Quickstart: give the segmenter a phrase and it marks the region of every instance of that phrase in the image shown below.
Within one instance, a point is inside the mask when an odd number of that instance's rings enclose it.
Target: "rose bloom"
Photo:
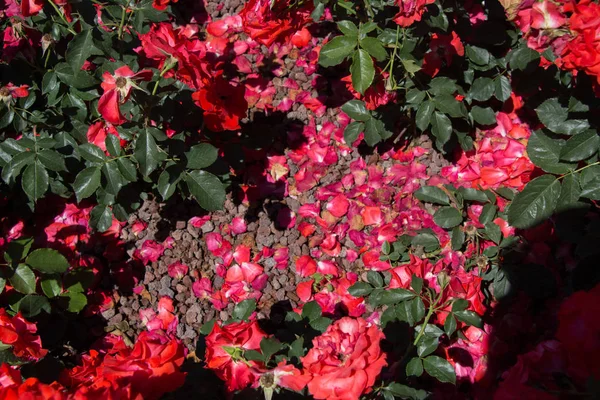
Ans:
[[[569,361],[569,371],[572,376],[580,379],[583,383],[588,377],[592,376],[596,379],[600,379],[600,364],[598,360],[600,356],[600,318],[600,284],[588,292],[578,291],[565,300],[561,306],[558,315],[559,325],[556,336],[566,350]]]
[[[0,309],[0,340],[3,344],[12,346],[11,349],[15,356],[30,361],[42,359],[47,354],[47,350],[43,349],[40,337],[36,335],[37,329],[36,325],[25,320],[19,311],[14,317],[9,316],[4,309]]]
[[[243,356],[244,351],[251,350],[260,350],[260,342],[266,335],[260,328],[255,320],[252,322],[238,322],[223,326],[215,324],[212,331],[206,338],[206,346],[205,361],[208,368],[213,370],[219,378],[226,382],[226,386],[229,391],[239,390],[255,383],[260,375],[258,370],[260,366],[254,361],[246,361]]]
[[[383,333],[375,326],[369,326],[365,319],[345,317],[335,322],[320,336],[313,340],[313,348],[301,359],[304,369],[304,373],[311,378],[308,384],[308,389],[315,399],[346,400],[355,400],[365,393],[369,393],[379,374],[386,364],[386,355],[380,350],[380,342],[384,337]]]
[[[403,27],[407,27],[411,25],[415,22],[420,21],[423,13],[427,5],[434,3],[435,0],[398,0],[397,4],[400,8],[398,13],[393,20],[399,25]]]

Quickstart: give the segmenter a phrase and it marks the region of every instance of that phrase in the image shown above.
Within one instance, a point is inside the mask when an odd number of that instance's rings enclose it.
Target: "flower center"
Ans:
[[[260,383],[263,388],[271,388],[276,385],[275,384],[275,380],[274,375],[272,372],[267,372],[269,373],[264,373],[260,378]]]
[[[10,95],[10,91],[7,87],[3,87],[1,88],[0,89],[0,97],[8,97]]]
[[[116,80],[116,85],[118,89],[124,88],[127,84],[127,79],[123,77],[118,77]]]

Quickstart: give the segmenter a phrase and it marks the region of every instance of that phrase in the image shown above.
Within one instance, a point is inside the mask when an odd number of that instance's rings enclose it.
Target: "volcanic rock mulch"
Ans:
[[[296,198],[289,196],[282,199],[267,199],[250,207],[243,204],[236,205],[229,194],[223,210],[209,214],[211,219],[198,229],[189,222],[190,218],[202,215],[202,210],[193,202],[175,202],[161,203],[150,199],[131,217],[128,225],[123,229],[121,238],[130,244],[130,255],[147,240],[163,241],[170,236],[173,240],[172,248],[167,248],[158,260],[147,265],[142,283],[145,289],[140,294],[122,295],[115,299],[115,308],[103,313],[109,327],[122,327],[125,321],[125,333],[132,341],[142,331],[146,329],[139,317],[139,309],[150,308],[156,310],[158,301],[162,296],[172,297],[179,322],[176,334],[191,351],[195,350],[200,327],[211,319],[228,320],[231,316],[235,304],[230,303],[226,309],[219,311],[208,301],[196,297],[192,290],[193,282],[201,277],[208,277],[213,283],[214,289],[218,290],[223,285],[223,279],[215,273],[215,265],[222,261],[207,249],[205,236],[212,232],[222,233],[223,240],[229,241],[234,248],[242,243],[250,248],[253,256],[265,248],[289,247],[288,268],[278,269],[273,258],[264,258],[259,261],[268,277],[268,282],[258,303],[258,318],[268,318],[272,304],[282,301],[288,301],[292,307],[297,307],[299,298],[296,293],[296,286],[300,278],[295,272],[295,260],[302,255],[308,255],[310,251],[306,238],[300,235],[297,229],[281,229],[274,218],[279,208],[286,206],[296,213],[301,204],[314,202],[313,193],[323,186],[336,181],[349,171],[349,164],[360,157],[356,149],[352,154],[332,165],[318,186]],[[431,150],[416,161],[428,166],[428,174],[436,174],[447,161],[437,152]],[[355,248],[351,241],[346,241],[342,246],[341,256],[334,260],[347,271],[362,272],[362,263],[359,259],[351,264],[344,257],[347,248]],[[245,218],[248,232],[237,235],[223,233],[222,228],[230,224],[235,217]],[[189,266],[189,273],[181,279],[170,278],[167,267],[175,261]],[[367,156],[367,161],[389,169],[393,161],[381,161],[377,154]],[[136,235],[130,227],[138,220],[148,224],[146,229]],[[431,149],[431,143],[425,136],[415,140],[419,146]]]

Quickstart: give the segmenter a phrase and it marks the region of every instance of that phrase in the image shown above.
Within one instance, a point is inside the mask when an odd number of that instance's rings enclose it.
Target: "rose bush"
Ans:
[[[0,350],[0,399],[160,398],[168,393],[177,398],[191,386],[185,371],[205,367],[201,390],[230,397],[241,391],[262,390],[267,399],[290,391],[317,399],[402,398],[597,398],[599,348],[597,315],[600,280],[595,261],[598,255],[600,182],[599,140],[600,6],[596,0],[394,0],[257,0],[224,2],[175,0],[109,0],[99,3],[64,0],[0,1],[1,50],[0,55]],[[159,223],[153,212],[170,208]]]

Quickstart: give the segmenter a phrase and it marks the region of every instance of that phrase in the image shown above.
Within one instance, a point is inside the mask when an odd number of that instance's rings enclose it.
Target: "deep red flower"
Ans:
[[[204,110],[204,120],[208,129],[218,132],[228,130],[235,130],[240,128],[239,120],[245,117],[247,112],[248,104],[245,98],[245,88],[241,85],[235,85],[228,81],[219,74],[215,78],[208,81],[204,87],[192,95],[193,99],[198,106]]]
[[[47,354],[47,350],[43,349],[40,337],[36,335],[37,329],[36,325],[25,320],[19,311],[14,317],[9,316],[3,308],[0,311],[0,342],[11,347],[13,354],[17,357],[27,361],[36,361],[42,358]]]

